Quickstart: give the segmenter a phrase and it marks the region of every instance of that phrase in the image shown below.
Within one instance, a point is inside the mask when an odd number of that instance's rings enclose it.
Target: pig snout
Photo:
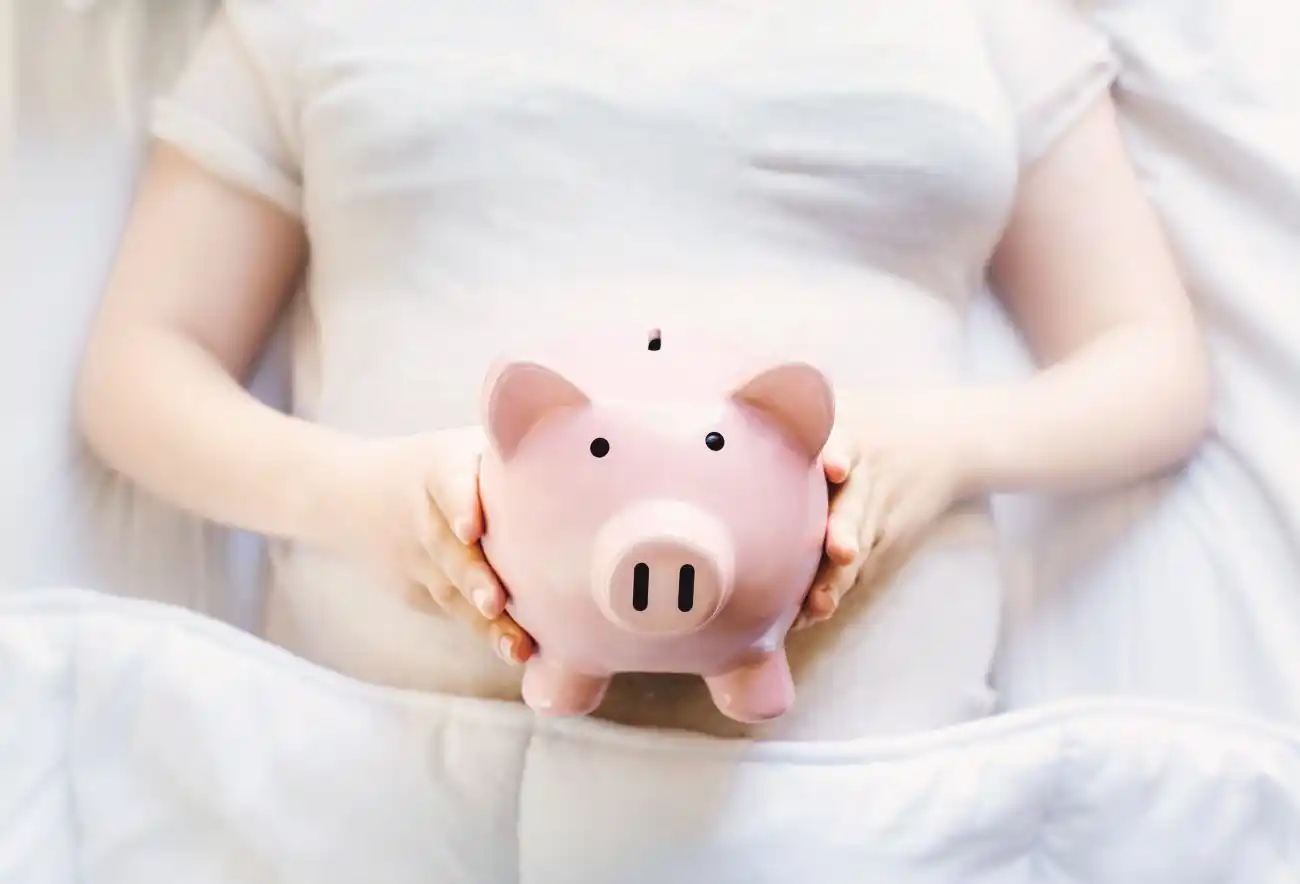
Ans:
[[[629,507],[604,526],[595,541],[592,590],[599,608],[611,622],[635,634],[672,636],[688,633],[705,626],[721,608],[732,590],[734,557],[728,532],[716,518],[693,506],[677,502],[655,501]]]

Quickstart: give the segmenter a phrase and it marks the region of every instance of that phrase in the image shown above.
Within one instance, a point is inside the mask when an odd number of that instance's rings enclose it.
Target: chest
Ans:
[[[907,239],[926,249],[964,231],[997,227],[1015,186],[1013,132],[968,10],[950,0],[777,2],[585,0],[546,4],[516,0],[390,0],[380,6],[351,0],[320,0],[309,13],[312,33],[302,64],[302,138],[309,202],[324,210],[375,204],[430,205],[461,226],[491,210],[513,225],[544,215],[550,225],[588,226],[594,234],[607,223],[613,206],[631,224],[692,223],[737,231],[776,214],[786,235],[827,226]]]

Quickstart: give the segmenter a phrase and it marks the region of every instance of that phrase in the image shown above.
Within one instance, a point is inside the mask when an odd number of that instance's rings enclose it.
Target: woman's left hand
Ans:
[[[892,549],[909,545],[964,494],[969,466],[958,428],[927,419],[914,408],[900,414],[880,414],[863,429],[859,421],[837,426],[822,455],[826,477],[832,488],[823,562],[794,627],[802,627],[830,618],[846,593]]]

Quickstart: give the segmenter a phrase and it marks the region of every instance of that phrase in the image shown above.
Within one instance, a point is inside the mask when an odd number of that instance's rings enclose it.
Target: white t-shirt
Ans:
[[[1108,85],[1115,69],[1108,47],[1063,0],[743,0],[560,0],[228,0],[189,68],[157,111],[154,130],[218,174],[304,219],[312,256],[306,297],[299,302],[294,353],[295,412],[364,435],[403,433],[476,422],[479,385],[490,359],[511,345],[583,323],[630,319],[670,332],[675,322],[711,323],[757,348],[818,363],[841,388],[947,382],[963,371],[962,317],[1013,205],[1018,177]],[[306,656],[367,679],[410,687],[498,697],[515,697],[518,676],[458,628],[412,611],[366,576],[311,551],[289,548],[277,554],[267,622],[271,636]]]

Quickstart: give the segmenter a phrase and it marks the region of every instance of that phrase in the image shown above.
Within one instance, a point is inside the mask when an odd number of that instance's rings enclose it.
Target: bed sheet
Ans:
[[[791,881],[1004,884],[1234,884],[1293,881],[1300,864],[1300,734],[1253,720],[1202,710],[1113,700],[1060,704],[907,740],[763,746],[634,732],[588,720],[538,721],[518,705],[442,698],[369,687],[317,668],[233,628],[176,608],[70,590],[0,597],[0,708],[25,726],[0,730],[0,882],[109,884],[237,882],[543,884],[759,884]]]

